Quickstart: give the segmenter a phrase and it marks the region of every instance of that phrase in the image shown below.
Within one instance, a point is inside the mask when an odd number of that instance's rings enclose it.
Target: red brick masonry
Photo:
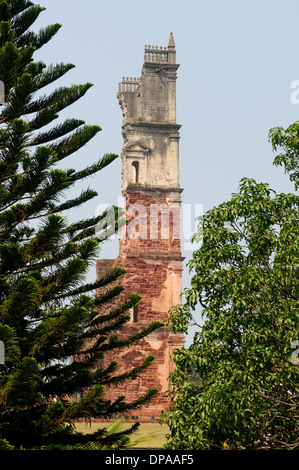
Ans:
[[[165,321],[168,317],[169,309],[180,302],[182,267],[182,260],[180,246],[180,190],[171,190],[147,188],[139,185],[132,185],[127,188],[126,195],[126,210],[128,223],[121,234],[119,257],[115,260],[97,260],[97,275],[100,279],[108,270],[117,265],[122,266],[127,273],[122,276],[121,283],[125,289],[121,299],[133,293],[139,294],[142,298],[138,306],[138,318],[134,320],[132,311],[132,320],[126,324],[119,337],[129,337],[145,327],[152,321]],[[113,400],[123,394],[127,401],[135,400],[151,388],[158,389],[158,397],[146,407],[131,413],[141,417],[159,417],[161,411],[169,406],[169,399],[164,395],[169,387],[168,378],[173,366],[171,359],[172,349],[184,346],[184,335],[173,335],[167,328],[161,328],[129,348],[117,353],[113,352],[107,354],[105,360],[107,364],[112,360],[117,360],[119,365],[118,374],[140,365],[143,359],[149,355],[154,355],[156,358],[153,364],[134,380],[126,381],[123,385],[107,389],[107,396]],[[163,216],[156,217],[157,209],[164,209]],[[169,216],[169,225],[166,221],[167,211]]]

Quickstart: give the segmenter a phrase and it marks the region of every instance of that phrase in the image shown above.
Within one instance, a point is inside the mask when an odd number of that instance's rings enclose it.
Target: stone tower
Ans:
[[[176,123],[176,73],[179,66],[176,62],[176,53],[174,39],[171,32],[168,47],[146,46],[141,78],[124,78],[119,85],[118,98],[123,114],[122,132],[124,141],[122,155],[122,193],[125,198],[125,207],[128,223],[121,233],[119,243],[119,255],[117,260],[99,260],[97,265],[98,277],[102,276],[109,267],[120,264],[127,273],[123,276],[122,283],[126,296],[132,293],[138,294],[143,298],[131,313],[131,322],[125,328],[124,336],[131,335],[139,331],[153,321],[163,321],[167,319],[169,310],[172,306],[181,302],[182,259],[180,244],[180,224],[181,190],[179,183],[179,133],[180,125]],[[139,377],[124,385],[123,391],[119,386],[115,391],[110,389],[109,393],[115,398],[121,394],[125,395],[127,400],[134,400],[151,388],[158,389],[158,397],[145,408],[133,413],[137,416],[158,417],[161,411],[169,405],[165,392],[169,387],[168,378],[172,368],[171,354],[173,349],[184,346],[184,335],[175,335],[165,328],[161,328],[145,338],[130,350],[125,351],[116,358],[122,371],[139,365],[146,356],[153,354],[156,358],[153,364]]]

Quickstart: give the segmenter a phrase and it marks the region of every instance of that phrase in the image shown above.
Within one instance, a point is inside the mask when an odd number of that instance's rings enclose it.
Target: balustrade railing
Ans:
[[[119,92],[134,92],[137,88],[139,83],[139,79],[135,77],[123,77],[122,80],[123,81],[119,83]]]
[[[161,47],[155,46],[145,45],[144,60],[145,62],[162,63],[167,63],[168,61],[168,51],[166,45],[163,49],[162,45]]]

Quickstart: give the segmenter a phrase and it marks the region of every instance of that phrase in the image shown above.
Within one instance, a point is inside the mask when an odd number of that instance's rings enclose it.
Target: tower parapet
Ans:
[[[127,92],[134,92],[137,88],[139,84],[139,79],[135,77],[123,77],[122,80],[123,81],[119,83],[119,91],[120,93]]]
[[[164,47],[160,46],[161,47],[155,46],[145,45],[144,60],[144,62],[148,62],[153,63],[151,62],[160,63],[167,63],[168,61],[168,51],[165,45]]]

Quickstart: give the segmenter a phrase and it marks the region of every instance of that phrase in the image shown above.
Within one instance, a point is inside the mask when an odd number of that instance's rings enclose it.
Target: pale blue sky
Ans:
[[[84,98],[64,112],[63,117],[70,116],[85,119],[87,123],[98,124],[104,129],[96,138],[67,162],[68,166],[80,168],[93,162],[106,151],[120,154],[122,147],[121,125],[122,116],[116,96],[119,82],[123,76],[140,76],[145,44],[167,45],[170,31],[174,34],[179,65],[177,87],[177,122],[181,124],[180,159],[180,179],[184,204],[203,204],[204,211],[230,198],[231,193],[237,191],[239,180],[245,176],[268,183],[276,191],[291,191],[292,187],[281,169],[272,166],[274,155],[268,140],[269,129],[275,126],[287,126],[299,118],[299,106],[291,103],[291,82],[299,79],[299,2],[294,0],[217,0],[211,1],[191,0],[135,1],[111,0],[104,2],[97,0],[41,0],[40,4],[46,8],[35,25],[42,26],[56,22],[62,23],[63,27],[53,40],[48,43],[37,56],[47,63],[72,62],[77,66],[56,84],[66,84],[91,82],[95,85]],[[95,214],[97,203],[117,204],[121,189],[121,159],[87,182],[99,192],[98,199],[85,207],[78,217]],[[102,251],[103,258],[117,256],[118,244],[116,240],[106,244]],[[182,250],[187,262],[192,252]],[[183,284],[188,285],[188,277],[185,273]]]

